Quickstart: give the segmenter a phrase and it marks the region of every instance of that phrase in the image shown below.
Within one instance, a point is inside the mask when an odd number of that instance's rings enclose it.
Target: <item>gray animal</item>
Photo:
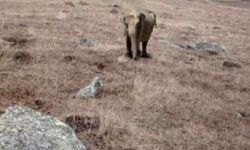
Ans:
[[[138,59],[138,55],[141,55],[141,57],[148,57],[147,50],[147,45],[154,27],[157,27],[156,18],[156,14],[149,10],[144,9],[137,11],[133,11],[124,16],[121,20],[124,26],[124,36],[126,36],[126,44],[127,50],[126,55],[129,57],[134,59],[134,60]],[[143,48],[141,53],[140,49],[140,42],[142,42],[142,46]]]

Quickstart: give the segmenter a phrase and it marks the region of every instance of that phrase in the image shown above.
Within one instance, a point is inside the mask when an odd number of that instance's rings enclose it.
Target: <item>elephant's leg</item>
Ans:
[[[148,41],[142,43],[143,48],[142,52],[141,57],[148,57],[147,50],[147,45]]]
[[[140,41],[137,46],[138,46],[137,49],[137,56],[141,56],[140,45]]]
[[[132,46],[130,37],[128,36],[126,36],[126,45],[127,49],[126,56],[130,57],[131,59],[132,57],[132,53],[131,46]]]

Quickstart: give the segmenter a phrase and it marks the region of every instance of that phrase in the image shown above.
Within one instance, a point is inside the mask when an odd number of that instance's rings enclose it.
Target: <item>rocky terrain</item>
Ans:
[[[250,32],[250,0],[140,0],[136,1],[132,0],[80,0],[45,0],[41,1],[33,0],[0,0],[0,110],[2,114],[8,106],[17,105],[23,105],[60,119],[71,126],[75,131],[88,150],[104,149],[143,150],[250,150]],[[124,58],[125,48],[125,39],[123,35],[123,27],[120,20],[124,12],[137,8],[146,8],[156,12],[158,27],[154,31],[148,45],[148,51],[153,58],[134,61]],[[96,97],[79,98],[74,95],[97,76],[102,80],[102,92]]]
[[[46,116],[29,108],[21,106],[12,106],[7,108],[5,112],[0,118],[0,146],[1,150],[49,150],[86,150],[85,146],[82,143],[77,137],[73,130],[66,124],[62,122],[57,119],[50,116]]]

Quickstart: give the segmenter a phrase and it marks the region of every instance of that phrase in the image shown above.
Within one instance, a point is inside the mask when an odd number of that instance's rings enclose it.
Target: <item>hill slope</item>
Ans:
[[[183,149],[246,150],[250,148],[250,75],[250,8],[250,2],[246,0],[242,1],[190,0],[159,0],[121,1],[109,0],[80,2],[76,0],[69,1],[51,0],[38,1],[34,0],[0,0],[0,82],[0,110],[4,111],[7,106],[15,104],[26,105],[64,120],[74,126],[78,135],[89,149],[137,149],[141,150],[164,149],[170,149],[179,150]],[[123,29],[120,18],[125,10],[141,7],[153,10],[157,15],[158,28],[154,30],[153,34],[147,49],[153,58],[136,61],[127,60],[123,62],[118,61],[125,52],[125,40],[123,36]],[[97,98],[80,99],[74,98],[74,94],[81,88],[89,83],[96,76],[101,76],[104,85],[102,94]],[[201,42],[215,43],[225,50],[214,53],[190,49],[190,45]],[[90,41],[88,45],[83,41]]]

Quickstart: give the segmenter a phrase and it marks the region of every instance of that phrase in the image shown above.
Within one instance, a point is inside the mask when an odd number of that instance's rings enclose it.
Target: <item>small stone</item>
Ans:
[[[200,42],[202,43],[197,43],[196,45],[196,49],[200,50],[204,50],[213,53],[211,52],[217,53],[219,51],[224,51],[224,49],[220,46],[218,44],[206,42]]]
[[[221,29],[221,27],[215,26],[212,28],[216,30]]]
[[[240,68],[242,67],[238,64],[228,61],[224,61],[222,65],[224,66],[222,67],[233,68]]]
[[[166,25],[163,23],[161,23],[157,26],[162,29],[166,29]]]
[[[173,16],[171,14],[164,12],[165,13],[161,14],[162,17],[168,19],[173,19]]]
[[[64,56],[64,61],[66,62],[70,62],[76,59],[76,57],[75,56],[67,55],[68,56]]]
[[[29,25],[21,23],[18,25],[21,27],[27,27]]]
[[[247,116],[248,115],[244,112],[238,112],[236,113],[238,118],[243,118]]]
[[[93,81],[88,85],[85,87],[81,89],[77,92],[76,97],[80,98],[87,97],[96,97],[100,92],[102,84],[100,79],[99,77],[95,77]]]
[[[184,49],[188,49],[198,51],[202,51],[207,52],[212,55],[216,55],[219,53],[217,52],[224,51],[226,50],[219,45],[215,43],[203,42],[199,42],[201,43],[196,43],[182,44],[178,44],[179,47]]]
[[[74,3],[69,1],[67,2],[65,2],[65,4],[71,6],[71,7],[75,7]]]
[[[67,18],[67,13],[63,11],[60,11],[56,17],[58,19],[63,19]]]
[[[120,6],[116,4],[115,4],[111,6],[115,8],[120,8]]]
[[[194,49],[196,48],[191,45],[187,45],[186,48],[189,49]]]
[[[13,60],[17,63],[24,64],[25,63],[29,63],[32,59],[32,55],[31,57],[30,53],[21,51],[17,52],[16,52],[13,57]]]
[[[34,101],[35,105],[40,106],[44,105],[45,103],[45,102],[40,100],[36,100]]]
[[[85,6],[90,5],[88,3],[84,1],[83,3],[83,1],[79,1],[79,4],[83,6]]]
[[[103,70],[105,67],[106,66],[102,63],[94,63],[95,66],[96,64],[96,66],[99,70]]]
[[[90,47],[95,46],[93,45],[97,42],[95,40],[87,39],[80,39],[80,40],[79,44],[82,45]]]
[[[129,61],[127,57],[123,56],[119,56],[121,57],[118,57],[117,61],[118,59],[118,63],[124,63]]]
[[[76,132],[80,132],[92,129],[93,131],[93,129],[97,129],[97,131],[100,127],[100,118],[98,117],[94,117],[84,116],[72,115],[74,116],[70,116],[65,118],[65,122],[72,127],[75,131]]]
[[[2,40],[7,42],[11,43],[11,46],[18,45],[23,45],[27,43],[28,41],[28,39],[26,38],[24,38],[16,36],[11,36],[7,37],[3,37]]]
[[[109,12],[113,14],[118,14],[118,10],[114,8]]]

